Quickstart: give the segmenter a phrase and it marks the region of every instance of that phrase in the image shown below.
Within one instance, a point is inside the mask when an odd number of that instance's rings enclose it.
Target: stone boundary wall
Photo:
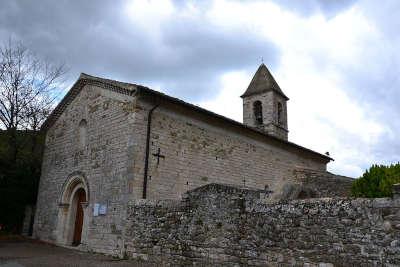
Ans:
[[[139,200],[129,203],[127,222],[124,240],[125,256],[142,259],[162,265],[211,265],[236,266],[247,265],[272,266],[400,266],[400,199],[365,199],[331,198],[283,201],[276,203],[267,203],[264,192],[237,188],[224,185],[210,184],[188,192],[182,201],[149,201]]]
[[[26,206],[25,207],[24,216],[22,228],[21,233],[24,236],[30,236],[32,235],[33,227],[33,223],[35,211],[35,206],[33,205],[28,205]]]

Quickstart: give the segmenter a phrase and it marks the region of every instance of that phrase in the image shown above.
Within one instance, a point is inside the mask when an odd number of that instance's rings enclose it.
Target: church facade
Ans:
[[[258,189],[267,189],[272,192],[271,199],[280,199],[286,185],[296,182],[296,171],[301,170],[311,170],[317,173],[326,173],[326,167],[331,158],[288,141],[288,129],[287,98],[263,63],[257,71],[243,96],[243,124],[143,86],[115,81],[82,74],[42,127],[46,132],[46,140],[34,227],[34,236],[53,243],[65,245],[82,245],[95,251],[118,254],[123,242],[126,208],[129,201],[139,199],[180,199],[186,191],[211,183],[219,183]]]

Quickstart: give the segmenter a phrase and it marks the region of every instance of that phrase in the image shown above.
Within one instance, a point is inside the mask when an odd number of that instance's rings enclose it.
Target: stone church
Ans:
[[[271,199],[279,200],[296,193],[296,197],[326,196],[345,193],[338,191],[348,185],[346,178],[336,176],[325,171],[332,158],[288,141],[288,124],[287,103],[289,99],[281,89],[265,65],[261,64],[243,95],[243,124],[191,104],[140,85],[121,82],[82,74],[43,125],[46,135],[42,169],[34,226],[34,237],[54,243],[65,245],[79,245],[100,252],[111,252],[117,250],[123,240],[127,202],[139,199],[179,199],[189,190],[211,183],[225,184],[268,191]],[[302,191],[297,188],[308,188]]]

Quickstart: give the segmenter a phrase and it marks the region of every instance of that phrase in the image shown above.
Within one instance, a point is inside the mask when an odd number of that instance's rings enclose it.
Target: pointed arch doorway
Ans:
[[[74,199],[75,198],[77,199],[73,202],[76,202],[76,208],[75,206],[76,211],[73,235],[73,239],[72,244],[73,246],[77,246],[82,243],[81,242],[83,224],[84,214],[83,206],[86,202],[86,194],[83,188],[79,188],[75,193]]]
[[[88,199],[89,201],[88,186],[86,180],[82,174],[76,174],[71,176],[67,180],[63,187],[62,193],[59,206],[57,233],[57,243],[69,246],[78,246],[82,244],[86,244],[87,236],[87,227],[89,215],[88,212]]]

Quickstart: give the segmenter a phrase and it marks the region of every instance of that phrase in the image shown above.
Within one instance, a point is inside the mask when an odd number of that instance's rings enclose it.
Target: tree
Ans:
[[[15,42],[11,40],[0,47],[0,204],[0,223],[6,231],[19,232],[24,214],[24,209],[27,204],[35,204],[41,168],[42,150],[44,142],[44,134],[39,130],[41,125],[49,114],[58,95],[58,88],[63,84],[63,77],[66,72],[65,64],[54,64],[40,58],[19,42]]]
[[[393,184],[400,183],[400,164],[399,163],[388,166],[380,165],[374,165],[369,168],[362,176],[354,181],[352,185],[352,195],[356,197],[367,197],[371,198],[382,197],[388,197],[392,196],[392,188]]]
[[[19,42],[15,42],[10,40],[0,48],[0,128],[5,129],[8,136],[8,143],[10,151],[10,162],[15,163],[18,151],[17,130],[38,130],[41,125],[50,112],[57,95],[57,90],[63,82],[62,79],[66,71],[65,64],[53,64],[46,60],[41,59]]]

